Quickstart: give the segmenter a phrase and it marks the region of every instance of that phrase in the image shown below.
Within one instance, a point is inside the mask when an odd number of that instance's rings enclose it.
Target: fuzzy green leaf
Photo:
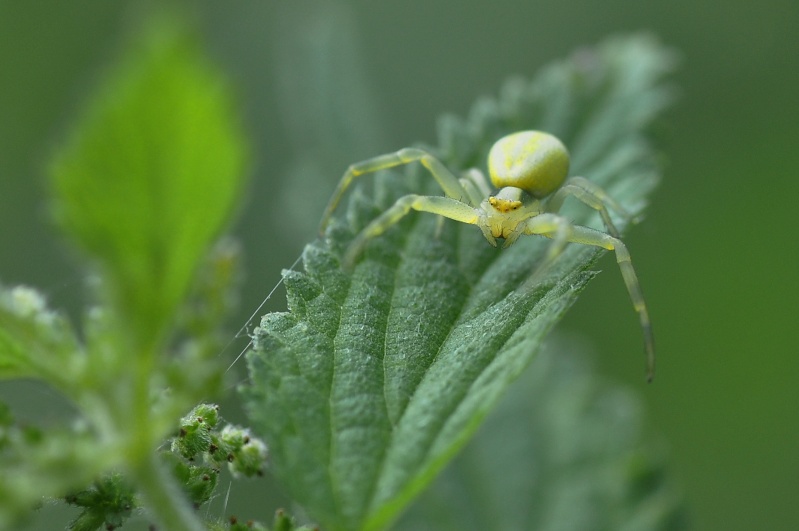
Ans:
[[[687,528],[685,508],[681,498],[665,470],[663,454],[642,436],[642,413],[640,401],[630,393],[600,380],[585,361],[578,343],[562,339],[548,344],[536,360],[514,384],[465,449],[398,523],[397,531],[483,531],[487,529],[557,531],[616,530],[683,530]]]
[[[0,379],[13,378],[45,378],[55,385],[61,384],[68,380],[74,366],[69,360],[77,348],[78,342],[68,321],[61,315],[48,308],[43,295],[31,288],[20,286],[9,288],[0,285]]]
[[[160,339],[191,284],[196,266],[230,214],[242,184],[245,143],[235,119],[230,95],[221,75],[205,61],[193,39],[177,25],[167,20],[150,28],[150,32],[112,74],[100,94],[93,100],[82,122],[55,159],[50,170],[55,193],[55,213],[60,224],[103,269],[105,283],[120,314],[128,318],[131,330],[147,343]]]
[[[210,245],[230,215],[242,183],[245,144],[222,75],[208,63],[180,20],[164,17],[153,20],[113,72],[52,164],[51,171],[56,216],[63,228],[99,268],[91,278],[102,300],[85,313],[81,334],[74,332],[68,320],[47,309],[41,296],[27,288],[0,289],[0,377],[33,377],[55,388],[75,406],[81,420],[61,429],[49,428],[35,443],[16,437],[19,443],[0,453],[0,529],[45,496],[56,496],[83,486],[108,470],[123,470],[153,517],[168,529],[200,529],[200,522],[152,452],[189,405],[219,388],[222,378],[218,362],[220,322],[230,307],[229,285],[235,278],[235,247],[223,244],[209,254]],[[102,519],[116,527],[128,507],[124,499],[107,514],[103,497],[88,496],[85,506],[97,505],[101,511],[87,510],[74,524],[87,529]],[[200,477],[192,492],[199,496],[211,487]],[[254,456],[243,449],[246,471],[256,469]]]
[[[289,272],[285,275],[290,312],[265,316],[255,334],[255,349],[248,355],[251,383],[245,390],[252,420],[268,439],[275,473],[324,528],[334,530],[385,529],[468,440],[506,388],[531,361],[543,339],[594,273],[588,271],[598,252],[573,244],[533,292],[517,292],[547,247],[543,238],[524,237],[507,251],[491,248],[476,228],[448,222],[439,230],[435,216],[413,215],[370,243],[352,275],[341,271],[338,259],[355,232],[404,193],[438,193],[431,178],[417,165],[377,178],[375,200],[355,193],[348,211],[348,224],[341,219],[330,228],[328,241],[311,243],[304,251],[305,273]],[[640,212],[658,177],[644,129],[671,98],[659,81],[672,68],[672,56],[647,36],[611,40],[544,69],[532,82],[510,81],[497,98],[478,101],[467,121],[448,117],[440,125],[439,149],[431,148],[454,172],[477,166],[483,168],[488,149],[500,136],[517,130],[538,129],[558,135],[571,150],[573,174],[590,177],[633,212]],[[597,225],[596,214],[567,204],[566,214],[580,224]]]

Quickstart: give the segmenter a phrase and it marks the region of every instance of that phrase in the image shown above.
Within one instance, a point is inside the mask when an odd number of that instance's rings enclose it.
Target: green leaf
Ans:
[[[588,270],[600,253],[574,244],[532,293],[516,291],[529,275],[547,247],[543,238],[523,238],[507,251],[491,248],[476,228],[447,221],[440,230],[435,216],[413,215],[370,243],[352,275],[341,270],[338,262],[352,235],[404,193],[437,193],[432,179],[416,164],[401,175],[391,173],[377,180],[375,200],[356,193],[348,211],[348,224],[341,219],[330,228],[328,242],[312,242],[303,252],[305,271],[285,274],[290,312],[265,316],[254,338],[255,349],[248,356],[252,384],[244,389],[252,422],[264,433],[271,451],[274,471],[296,498],[324,528],[334,530],[383,529],[424,488],[468,440],[507,387],[531,361],[543,339],[594,274]],[[648,36],[613,39],[546,68],[531,82],[515,80],[505,85],[499,98],[478,101],[467,121],[449,117],[440,122],[440,148],[432,150],[455,172],[483,164],[493,141],[514,130],[541,129],[558,135],[572,151],[572,174],[588,176],[633,212],[639,213],[658,178],[653,152],[645,138],[645,128],[670,99],[670,92],[658,82],[672,68],[672,56]],[[580,224],[597,225],[596,214],[570,204],[564,213]]]
[[[399,522],[397,530],[482,531],[487,529],[580,531],[608,529],[619,530],[682,530],[687,528],[685,506],[665,470],[663,452],[642,437],[642,413],[640,401],[632,394],[598,379],[586,362],[579,344],[562,339],[547,345],[536,360],[514,384],[466,448]]]
[[[133,510],[136,506],[135,494],[132,488],[121,474],[113,473],[99,479],[88,488],[73,494],[68,495],[65,499],[68,504],[73,505],[82,509],[81,513],[71,522],[68,528],[71,531],[96,531],[105,523],[107,529],[114,529],[121,526],[130,517]]]
[[[0,284],[0,379],[13,378],[45,378],[55,385],[64,384],[75,371],[71,359],[78,347],[78,342],[71,327],[65,318],[47,307],[44,297],[38,291],[22,286],[7,288]]]
[[[168,529],[200,529],[201,522],[153,452],[188,406],[220,388],[222,377],[219,362],[221,320],[230,308],[230,283],[236,279],[236,247],[224,244],[211,254],[208,248],[230,215],[242,184],[244,144],[228,91],[219,72],[206,63],[196,43],[176,19],[160,18],[135,40],[132,50],[112,73],[51,167],[56,217],[65,230],[97,266],[100,274],[90,276],[102,299],[86,312],[81,332],[75,333],[66,319],[47,309],[41,296],[27,288],[0,289],[0,377],[34,377],[57,389],[75,408],[79,420],[62,429],[50,427],[34,442],[15,436],[0,453],[0,529],[45,496],[62,495],[113,469],[124,472],[155,520]],[[106,513],[85,512],[74,526],[88,529],[101,518],[115,526],[125,515],[127,504],[122,499]],[[86,504],[105,506],[105,495],[115,498],[113,488],[85,498]],[[244,443],[240,449],[247,472],[256,468],[253,452]],[[196,496],[213,488],[201,475],[191,487]]]
[[[221,75],[204,60],[194,40],[172,19],[156,24],[112,74],[79,126],[53,162],[50,172],[55,193],[55,213],[60,224],[101,267],[105,283],[120,314],[130,319],[130,328],[147,344],[159,341],[190,285],[197,264],[229,216],[241,188],[243,174],[244,142],[235,119],[230,95]]]
[[[27,422],[16,424],[4,405],[0,405],[0,495],[0,529],[18,529],[18,524],[30,511],[35,504],[48,497],[58,497],[78,485],[87,483],[97,476],[108,463],[111,456],[106,444],[98,440],[85,426],[73,426],[68,430],[50,426],[46,432],[33,427]]]

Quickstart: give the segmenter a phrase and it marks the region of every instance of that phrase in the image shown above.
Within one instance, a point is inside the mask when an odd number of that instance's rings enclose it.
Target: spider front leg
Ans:
[[[352,242],[346,252],[343,265],[347,269],[351,269],[366,244],[369,240],[382,234],[388,229],[399,221],[412,210],[431,213],[468,224],[477,224],[480,214],[478,210],[467,204],[452,198],[440,196],[426,196],[412,194],[401,197],[392,206],[371,222],[356,237]]]
[[[634,308],[638,315],[644,337],[645,351],[647,358],[647,381],[652,381],[654,375],[655,361],[654,338],[646,304],[643,295],[638,278],[631,262],[631,257],[624,243],[619,239],[609,234],[586,227],[572,224],[565,218],[552,214],[543,214],[529,219],[525,223],[524,233],[540,235],[554,239],[543,262],[532,276],[536,276],[542,267],[548,267],[563,250],[568,242],[601,247],[615,252],[618,264]]]
[[[506,247],[509,242],[513,243],[519,234],[533,234],[542,235],[552,239],[545,255],[526,282],[525,287],[537,284],[541,277],[550,267],[561,254],[570,240],[574,225],[567,219],[554,213],[544,213],[533,217],[520,224],[510,239],[506,240]]]
[[[573,196],[584,204],[598,211],[609,234],[618,239],[621,235],[612,221],[608,211],[609,207],[626,218],[632,218],[631,214],[624,209],[621,205],[600,187],[583,177],[570,177],[547,202],[547,212],[558,214],[565,199],[569,196]]]
[[[492,190],[487,181],[483,173],[479,170],[475,168],[471,168],[463,172],[459,180],[464,189],[467,193],[470,200],[470,204],[477,207],[483,200],[492,194]]]
[[[438,183],[447,197],[459,200],[469,200],[469,195],[455,176],[437,159],[424,150],[413,148],[406,148],[393,153],[379,156],[351,165],[342,177],[330,200],[324,212],[320,223],[319,232],[323,235],[332,214],[344,194],[356,177],[386,169],[407,164],[418,161],[428,170]]]

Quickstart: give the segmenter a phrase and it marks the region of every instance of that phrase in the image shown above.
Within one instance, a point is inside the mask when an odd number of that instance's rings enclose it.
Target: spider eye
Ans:
[[[491,196],[488,200],[490,205],[500,212],[505,213],[516,210],[522,206],[522,202],[517,200],[512,200]]]

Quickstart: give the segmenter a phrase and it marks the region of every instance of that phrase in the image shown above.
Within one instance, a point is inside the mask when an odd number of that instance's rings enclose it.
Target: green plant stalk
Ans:
[[[147,508],[156,520],[167,529],[179,531],[201,531],[205,528],[170,474],[166,471],[157,454],[152,451],[149,408],[148,391],[148,372],[152,364],[152,356],[142,356],[139,361],[134,403],[134,411],[135,425],[140,437],[134,440],[134,460],[132,464],[132,473]]]
[[[143,497],[146,506],[163,528],[172,531],[205,531],[206,528],[177,486],[174,479],[167,472],[159,460],[158,455],[153,452],[143,454],[147,457],[138,462],[136,467],[132,469],[131,473]]]
[[[136,432],[127,440],[132,440],[130,465],[132,475],[144,499],[145,506],[165,529],[180,531],[203,531],[205,526],[179,488],[174,477],[167,470],[154,449],[160,439],[161,434],[153,433],[153,424],[151,404],[150,379],[155,370],[156,362],[160,353],[164,350],[159,341],[154,341],[152,346],[140,349],[136,358],[136,370],[132,396],[132,404],[126,404],[125,396],[118,396],[117,409],[123,409],[128,405],[127,410],[133,413],[132,429]],[[118,410],[116,418],[125,418],[120,416]]]

